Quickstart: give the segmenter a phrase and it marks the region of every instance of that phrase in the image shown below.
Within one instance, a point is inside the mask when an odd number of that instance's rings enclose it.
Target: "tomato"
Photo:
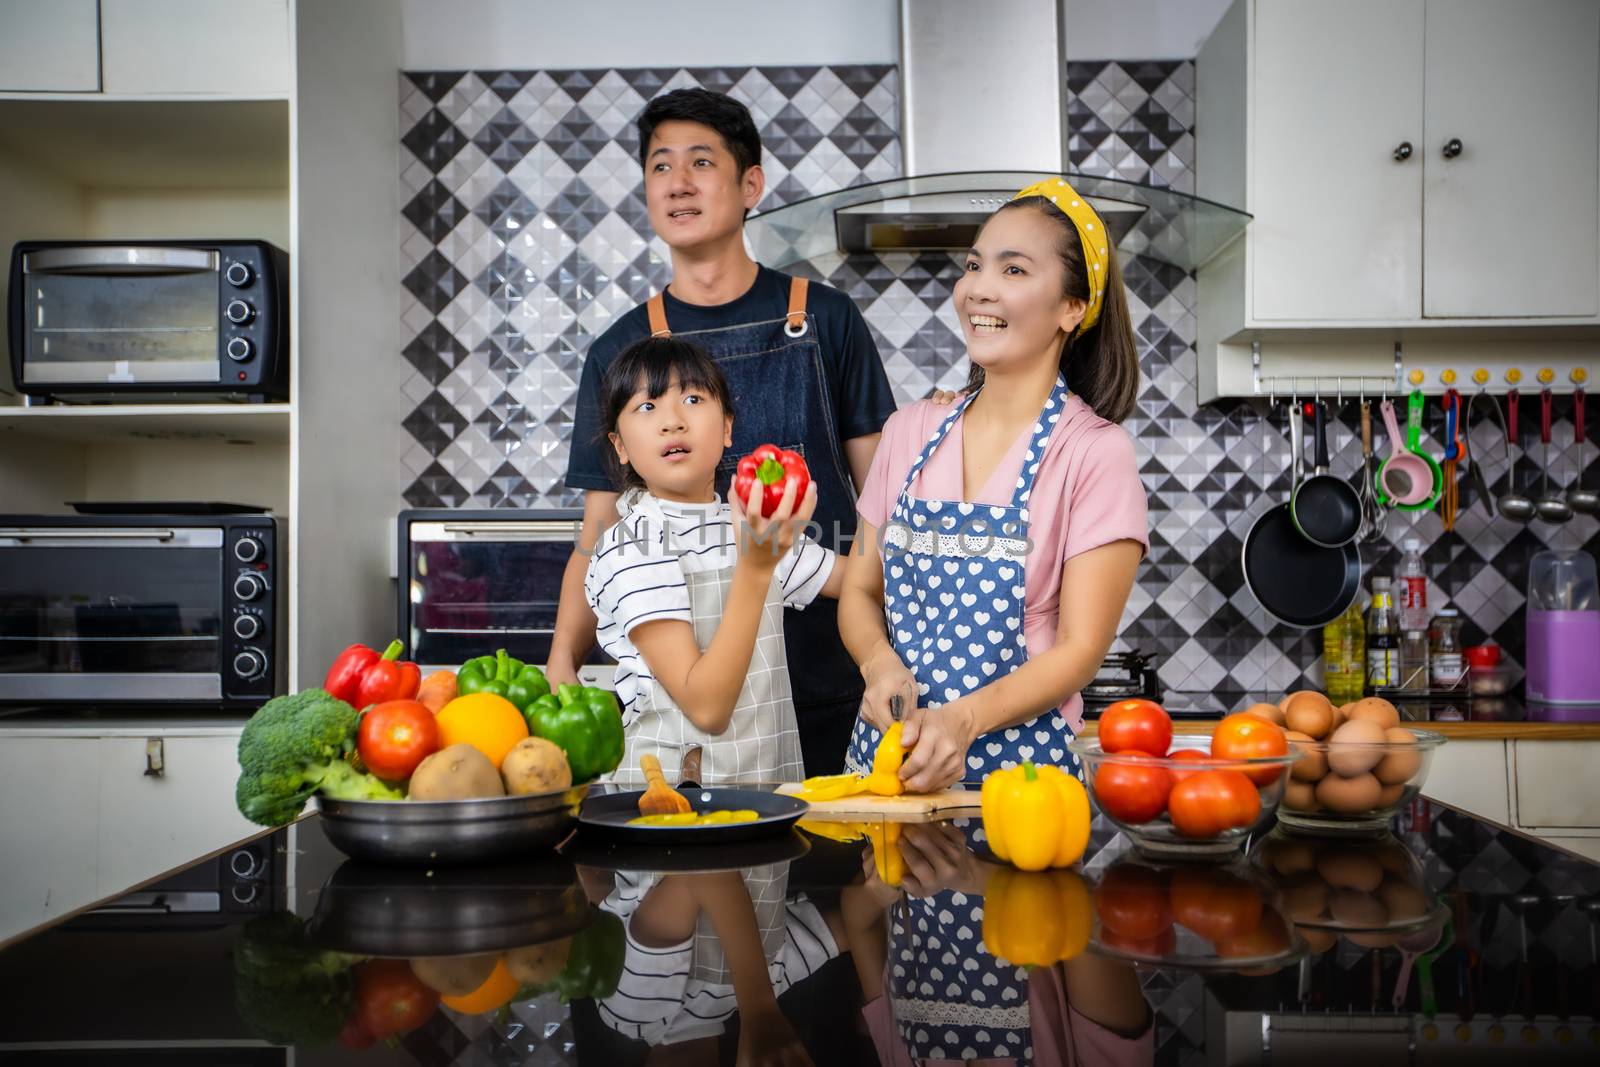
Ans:
[[[1097,771],[1094,780],[1094,799],[1100,808],[1115,819],[1132,824],[1145,823],[1161,814],[1166,808],[1168,792],[1171,788],[1171,776],[1163,767],[1143,765],[1153,757],[1140,752],[1131,752],[1108,758]]]
[[[1217,954],[1222,957],[1247,959],[1279,956],[1288,951],[1291,941],[1289,929],[1282,916],[1276,911],[1269,910],[1263,913],[1255,929],[1243,934],[1217,939],[1215,943]]]
[[[1182,749],[1171,752],[1168,758],[1179,761],[1196,763],[1202,765],[1194,769],[1181,769],[1173,768],[1168,770],[1175,784],[1189,777],[1212,762],[1211,758],[1204,752],[1194,749]]]
[[[1124,862],[1108,867],[1094,891],[1095,914],[1099,917],[1103,931],[1118,934],[1125,942],[1144,942],[1158,938],[1171,927],[1172,918],[1165,879],[1161,872],[1137,863]]]
[[[391,1035],[410,1032],[423,1024],[434,1014],[439,1002],[439,994],[422,983],[415,975],[407,962],[399,959],[374,959],[358,964],[355,969],[356,987],[356,1014],[367,1033],[380,1040]]]
[[[1251,781],[1242,772],[1234,770],[1204,770],[1194,772],[1172,788],[1168,799],[1169,813],[1174,827],[1185,836],[1200,838],[1212,837],[1225,830],[1253,825],[1259,815],[1261,806],[1259,795]]]
[[[347,1049],[358,1050],[369,1047],[377,1041],[376,1037],[368,1031],[358,1015],[352,1015],[345,1023],[338,1037],[339,1044]]]
[[[1213,756],[1224,759],[1244,759],[1287,755],[1288,743],[1283,729],[1272,723],[1246,713],[1237,713],[1225,717],[1218,725],[1213,735],[1211,751]],[[1283,767],[1257,767],[1242,772],[1258,785],[1268,785],[1278,780],[1283,772]]]
[[[1134,938],[1102,926],[1100,937],[1101,944],[1108,948],[1116,949],[1136,956],[1158,958],[1173,955],[1177,950],[1176,930],[1170,925],[1151,938]]]
[[[398,781],[409,777],[421,761],[440,747],[440,731],[434,715],[424,704],[410,700],[395,700],[376,704],[363,714],[358,731],[358,754],[369,770],[379,778]]]
[[[1225,871],[1202,867],[1185,867],[1175,871],[1172,877],[1170,895],[1173,917],[1177,922],[1202,937],[1215,942],[1244,938],[1255,933],[1261,922],[1264,905],[1261,893],[1255,885]]]
[[[1149,700],[1131,699],[1112,704],[1102,712],[1098,727],[1098,735],[1102,749],[1108,753],[1131,751],[1142,752],[1155,757],[1165,756],[1171,743],[1172,733],[1171,719],[1161,706]]]

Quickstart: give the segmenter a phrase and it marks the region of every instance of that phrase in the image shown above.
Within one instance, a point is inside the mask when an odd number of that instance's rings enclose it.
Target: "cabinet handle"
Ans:
[[[1413,153],[1413,146],[1409,140],[1398,145],[1393,151],[1393,159],[1398,162],[1402,162],[1410,158]]]
[[[1442,154],[1445,159],[1453,159],[1461,155],[1464,146],[1461,140],[1457,138],[1452,138],[1442,147]]]
[[[146,767],[143,773],[148,777],[163,777],[165,768],[164,763],[164,740],[157,738],[148,738],[146,742],[145,754],[146,758]]]

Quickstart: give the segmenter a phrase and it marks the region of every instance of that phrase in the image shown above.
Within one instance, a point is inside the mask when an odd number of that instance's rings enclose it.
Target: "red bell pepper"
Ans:
[[[803,458],[796,452],[781,449],[771,444],[762,444],[738,462],[733,481],[733,494],[747,507],[752,486],[758,483],[764,487],[761,495],[760,514],[766,518],[776,511],[784,494],[787,479],[791,476],[797,477],[796,508],[804,496],[810,483],[809,471]]]
[[[327,673],[323,687],[331,695],[359,709],[391,700],[414,700],[420,686],[420,670],[415,663],[397,661],[404,644],[397,638],[380,654],[366,646],[355,644],[348,647],[337,657]]]

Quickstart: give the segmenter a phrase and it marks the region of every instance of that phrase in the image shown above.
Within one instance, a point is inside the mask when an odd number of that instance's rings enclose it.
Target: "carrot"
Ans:
[[[436,714],[450,701],[455,698],[457,691],[456,673],[449,670],[439,670],[428,675],[421,683],[415,699]]]

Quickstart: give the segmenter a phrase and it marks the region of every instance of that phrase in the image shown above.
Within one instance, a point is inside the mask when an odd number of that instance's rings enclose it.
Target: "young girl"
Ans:
[[[642,785],[639,757],[650,752],[659,758],[668,782],[676,782],[687,751],[700,748],[702,784],[800,780],[804,773],[784,649],[782,608],[802,608],[820,595],[837,596],[843,572],[834,553],[797,532],[816,508],[815,485],[798,501],[792,477],[773,516],[761,518],[759,482],[748,501],[721,502],[712,485],[730,439],[734,415],[726,382],[716,364],[691,342],[661,336],[640,341],[621,353],[607,370],[601,390],[603,425],[628,489],[618,501],[619,520],[598,541],[585,578],[585,595],[598,620],[597,640],[618,663],[615,686],[624,711],[625,753],[614,780]]]
[[[840,606],[841,634],[863,673],[867,688],[846,761],[852,770],[868,769],[881,732],[891,723],[890,698],[899,695],[907,712],[902,740],[912,750],[900,773],[908,790],[927,791],[1030,759],[1080,770],[1067,746],[1081,722],[1080,686],[1091,680],[1111,642],[1147,541],[1145,500],[1130,436],[1117,426],[1135,404],[1139,371],[1122,279],[1102,221],[1065,179],[1053,178],[1025,189],[985,221],[952,296],[973,363],[968,393],[952,411],[925,401],[900,410],[888,421],[860,499],[862,549],[852,553]]]

